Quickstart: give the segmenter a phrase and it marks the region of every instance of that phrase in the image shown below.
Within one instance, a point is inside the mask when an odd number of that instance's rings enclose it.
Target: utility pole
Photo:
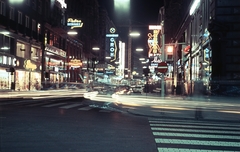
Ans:
[[[128,36],[128,75],[129,85],[131,85],[131,79],[132,65],[132,40],[131,36]],[[132,28],[131,21],[129,21],[129,30],[128,34],[130,34],[132,32]]]
[[[164,86],[165,77],[163,72],[162,74],[161,83],[161,97],[164,97],[165,93],[165,86],[164,88],[165,84]],[[162,61],[165,61],[165,36],[166,35],[162,34]]]

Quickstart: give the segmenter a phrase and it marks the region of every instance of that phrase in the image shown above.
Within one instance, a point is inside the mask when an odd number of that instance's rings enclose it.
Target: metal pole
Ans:
[[[190,28],[190,51],[189,49],[190,56],[189,60],[190,72],[190,96],[192,96],[192,90],[193,92],[192,87],[192,22],[193,18],[191,21]]]
[[[165,61],[165,36],[166,35],[162,34],[162,59],[164,63]],[[164,81],[165,77],[164,78],[164,73],[162,73],[161,84],[161,97],[164,97],[165,93]]]
[[[132,58],[132,51],[131,53],[132,49],[131,51],[132,44],[132,40],[131,36],[128,36],[128,76],[129,84],[130,86],[131,77],[132,67],[131,69],[132,64],[131,66],[132,60],[131,61]],[[130,34],[132,30],[131,22],[130,20],[129,29],[129,33],[127,34]]]

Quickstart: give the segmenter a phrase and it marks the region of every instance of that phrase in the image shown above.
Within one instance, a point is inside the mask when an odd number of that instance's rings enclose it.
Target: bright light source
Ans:
[[[76,35],[79,34],[75,31],[70,31],[66,34],[71,35]]]
[[[143,49],[141,48],[137,48],[136,51],[143,51]]]
[[[93,47],[92,50],[99,50],[101,49],[97,47]]]
[[[11,33],[9,32],[0,32],[1,34],[5,35],[9,35]]]
[[[141,60],[142,61],[146,59],[144,58],[139,58],[139,60]]]
[[[173,46],[167,46],[167,53],[172,53],[173,51]]]
[[[198,7],[199,7],[200,3],[201,0],[194,0],[194,1],[190,9],[190,13],[189,11],[190,16],[195,12]]]
[[[149,30],[161,30],[161,26],[159,25],[149,25]]]
[[[111,59],[112,58],[108,56],[104,57],[107,59]]]
[[[25,0],[9,0],[10,3],[21,3]]]
[[[136,32],[133,32],[129,34],[131,37],[135,37],[140,36],[140,33]]]
[[[6,47],[1,47],[1,50],[9,50],[11,48],[4,46]]]

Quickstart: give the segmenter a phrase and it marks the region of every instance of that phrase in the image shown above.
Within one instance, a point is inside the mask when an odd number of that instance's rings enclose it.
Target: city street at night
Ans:
[[[236,111],[240,106],[232,101],[232,103],[221,101],[221,105],[214,102],[216,101],[196,101],[177,98],[173,100],[168,97],[164,99],[157,98],[152,96],[147,98],[145,95],[131,96],[124,96],[125,103],[120,100],[116,102],[116,99],[108,95],[94,95],[91,99],[77,98],[59,98],[51,96],[44,99],[19,100],[15,101],[12,99],[8,101],[6,98],[0,102],[1,124],[1,151],[5,152],[18,151],[28,152],[35,151],[82,151],[86,152],[99,151],[144,151],[177,151],[206,150],[220,151],[224,150],[233,151],[239,151],[240,147],[240,124],[239,115]],[[204,116],[196,120],[196,105],[201,105],[201,115]],[[89,92],[86,94],[91,94],[95,92]]]
[[[240,17],[240,0],[0,0],[0,152],[240,152]]]

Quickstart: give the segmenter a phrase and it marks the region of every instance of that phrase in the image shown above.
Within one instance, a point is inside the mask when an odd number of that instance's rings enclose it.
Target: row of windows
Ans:
[[[2,1],[0,1],[0,15],[6,16],[6,14],[5,3]],[[15,10],[14,8],[10,6],[9,9],[9,19],[14,21],[15,20],[14,16]],[[19,25],[20,24],[23,25],[23,16],[22,12],[18,11],[17,21]],[[38,26],[36,22],[33,18],[32,20],[32,30],[36,32],[38,30],[36,29],[40,30],[37,27],[41,26],[38,23]],[[29,16],[25,15],[25,27],[30,28],[30,20]]]

